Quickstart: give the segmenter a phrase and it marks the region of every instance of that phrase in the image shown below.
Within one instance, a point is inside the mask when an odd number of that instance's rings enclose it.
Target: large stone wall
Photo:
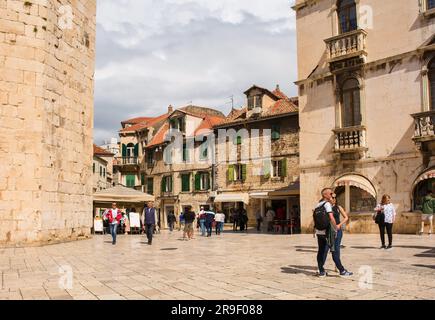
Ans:
[[[95,45],[95,22],[96,0],[34,0],[26,1],[0,0],[0,209],[0,245],[29,245],[51,243],[70,240],[89,236],[92,223],[92,138],[93,116],[93,88]]]

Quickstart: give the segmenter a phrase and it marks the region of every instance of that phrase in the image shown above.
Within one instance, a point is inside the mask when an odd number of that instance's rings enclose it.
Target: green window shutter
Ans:
[[[122,144],[122,157],[126,157],[127,155],[127,146],[124,144]]]
[[[173,178],[171,175],[169,178],[169,189],[168,187],[169,192],[172,192],[173,190]]]
[[[276,125],[275,125],[273,126],[272,127],[272,131],[271,135],[272,140],[279,140],[280,138],[280,126]]]
[[[195,176],[195,191],[199,191],[201,188],[201,175],[200,173],[196,173]]]
[[[187,148],[187,144],[183,144],[183,160],[184,162],[188,162],[189,160],[189,153]]]
[[[143,172],[141,175],[141,185],[144,186],[145,184],[145,175]]]
[[[126,186],[130,188],[135,187],[135,175],[127,175],[126,178]]]
[[[209,190],[210,188],[210,175],[211,174],[207,173],[207,177],[206,181],[205,190]]]
[[[166,192],[166,177],[163,177],[161,183],[161,192]]]
[[[241,145],[242,143],[242,138],[239,134],[236,139],[236,143],[237,145]]]
[[[153,185],[153,178],[148,178],[147,183],[147,193],[152,195],[154,194]]]
[[[271,161],[269,160],[264,160],[263,165],[263,177],[266,179],[270,179],[271,175]]]
[[[247,164],[243,164],[242,167],[242,180],[245,181],[247,177]]]
[[[230,165],[228,168],[228,180],[230,181],[234,181],[235,176],[234,171],[234,165]]]
[[[139,155],[139,144],[136,144],[134,147],[134,157],[138,157]]]
[[[190,174],[184,174],[181,176],[182,184],[182,192],[189,192],[190,190]]]
[[[287,159],[283,159],[282,161],[281,159],[281,167],[282,177],[286,177],[287,175]]]

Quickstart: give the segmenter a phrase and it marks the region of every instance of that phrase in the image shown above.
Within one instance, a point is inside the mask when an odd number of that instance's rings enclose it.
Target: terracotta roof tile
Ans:
[[[151,147],[157,146],[163,144],[165,141],[165,137],[169,129],[169,125],[170,124],[166,123],[164,125],[160,127],[160,128],[151,140],[146,147],[148,148]]]
[[[199,134],[205,134],[210,131],[211,131],[213,127],[217,125],[222,123],[225,119],[225,118],[214,116],[206,116],[198,127],[195,131],[195,136]]]
[[[94,155],[109,156],[114,156],[114,154],[94,144],[93,145],[93,153]]]
[[[130,120],[125,120],[120,123],[124,124],[136,124],[152,119],[152,117],[136,117],[138,118],[128,119]]]

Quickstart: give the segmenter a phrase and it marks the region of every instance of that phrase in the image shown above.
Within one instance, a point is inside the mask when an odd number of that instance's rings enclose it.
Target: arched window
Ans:
[[[430,108],[431,110],[435,110],[435,58],[434,58],[429,62],[428,69],[429,86],[430,104]]]
[[[354,186],[350,186],[350,193],[348,196],[350,200],[350,204],[349,213],[363,213],[372,212],[376,205],[376,200],[371,194],[364,190],[360,188]],[[335,193],[337,194],[337,203],[344,208],[346,204],[346,194],[344,186],[340,186],[335,189]]]
[[[360,104],[360,88],[358,80],[354,78],[352,78],[345,81],[342,87],[341,94],[341,108],[342,126],[343,128],[357,126],[361,125],[362,119]]]
[[[352,31],[356,30],[358,28],[357,21],[357,13],[356,4],[354,0],[340,0],[337,4],[337,12],[339,23],[340,32],[341,34]]]

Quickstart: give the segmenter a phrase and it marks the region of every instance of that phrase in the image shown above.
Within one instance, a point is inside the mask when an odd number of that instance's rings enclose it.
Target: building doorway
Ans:
[[[422,209],[423,198],[427,195],[427,191],[430,190],[435,193],[435,178],[429,178],[431,179],[424,180],[419,182],[416,186],[414,190],[414,195],[413,193],[414,198],[413,209],[417,211],[421,211]]]

